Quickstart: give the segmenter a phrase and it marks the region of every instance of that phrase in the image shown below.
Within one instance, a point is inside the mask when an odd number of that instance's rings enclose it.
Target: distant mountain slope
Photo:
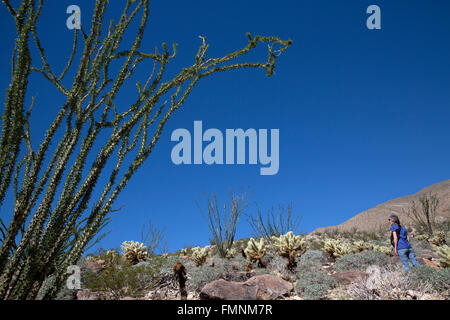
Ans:
[[[359,230],[364,231],[377,231],[381,227],[387,226],[387,220],[390,214],[394,214],[398,215],[402,224],[409,225],[411,220],[402,212],[409,207],[411,200],[418,200],[421,195],[429,193],[436,194],[440,200],[436,215],[438,221],[441,221],[450,219],[450,180],[447,180],[427,187],[415,194],[402,197],[388,201],[373,208],[365,211],[342,223],[336,226],[323,227],[315,230],[314,232],[322,232],[328,229],[337,229],[340,231],[347,231],[355,227]]]

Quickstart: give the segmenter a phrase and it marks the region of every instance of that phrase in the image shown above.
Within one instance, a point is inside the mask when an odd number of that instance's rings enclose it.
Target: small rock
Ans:
[[[293,289],[293,285],[287,281],[272,275],[265,274],[253,277],[245,282],[249,285],[254,285],[258,287],[258,299],[265,300],[270,300],[283,297],[288,295]]]
[[[79,300],[100,300],[100,296],[97,292],[93,292],[88,289],[84,289],[82,290],[78,290],[76,294],[76,299]]]
[[[363,271],[357,270],[346,270],[348,271],[343,271],[337,272],[331,275],[334,278],[341,284],[345,285],[349,284],[355,280],[361,278],[367,278],[368,274]]]
[[[127,301],[134,300],[140,300],[137,298],[132,297],[126,296],[128,297],[124,297],[119,300],[129,300]]]

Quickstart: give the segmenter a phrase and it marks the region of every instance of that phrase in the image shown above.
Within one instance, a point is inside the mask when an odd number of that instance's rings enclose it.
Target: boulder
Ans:
[[[200,298],[206,300],[270,300],[288,296],[293,289],[293,285],[291,283],[272,275],[259,275],[251,278],[245,282],[239,282],[227,281],[222,279],[214,281],[205,285],[200,294]]]
[[[256,286],[258,289],[257,295],[257,299],[264,300],[271,300],[283,297],[288,296],[293,289],[293,285],[289,282],[278,277],[271,275],[266,274],[264,275],[255,276],[246,281],[246,284]]]
[[[344,271],[341,271],[331,275],[331,276],[337,280],[340,284],[347,285],[360,278],[367,278],[368,274],[363,271],[357,270],[348,270]]]

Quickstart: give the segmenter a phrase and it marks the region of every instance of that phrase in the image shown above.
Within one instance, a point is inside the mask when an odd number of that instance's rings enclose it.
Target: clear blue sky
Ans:
[[[169,72],[191,64],[199,42],[198,35],[206,36],[211,46],[210,55],[221,55],[246,44],[245,32],[293,39],[293,45],[278,60],[275,76],[267,78],[262,70],[248,70],[216,75],[200,82],[184,105],[167,125],[159,142],[148,160],[116,201],[115,208],[125,205],[120,212],[114,214],[108,229],[112,233],[100,243],[104,248],[117,247],[125,240],[139,240],[141,226],[150,219],[158,226],[165,229],[170,250],[176,250],[188,244],[208,245],[209,230],[196,205],[196,198],[204,205],[203,192],[218,194],[221,200],[226,200],[229,190],[250,187],[255,201],[265,210],[279,203],[292,203],[295,213],[303,215],[302,231],[311,231],[318,227],[339,224],[360,212],[391,199],[416,192],[425,186],[449,179],[450,142],[450,1],[377,0],[307,1],[300,0],[258,1],[169,1],[155,0],[151,2],[150,18],[143,44],[144,50],[151,51],[162,42],[177,42],[179,53]],[[280,128],[280,170],[275,176],[259,176],[259,165],[175,166],[169,156],[175,143],[170,141],[171,132],[178,128],[188,128],[192,133],[194,120],[202,120],[204,128],[217,128],[225,132],[225,128]],[[54,70],[61,71],[72,48],[72,32],[66,28],[66,7],[75,3],[82,9],[82,21],[86,29],[92,15],[93,1],[81,0],[49,0],[45,4],[38,27],[42,42]],[[33,75],[28,97],[37,96],[31,123],[36,145],[64,98],[42,80],[41,75]],[[0,52],[0,98],[3,102],[10,77],[10,59],[15,30],[7,10],[1,4],[0,19],[3,40]],[[371,3],[381,7],[382,30],[366,29],[366,9]],[[136,89],[131,83],[120,97],[120,103],[127,104],[134,100]],[[250,229],[243,218],[238,228],[238,237],[250,236]],[[110,1],[109,16],[118,16],[121,10],[117,1]],[[150,64],[136,74],[143,83],[151,70]],[[2,209],[2,217],[7,216],[8,201]],[[41,66],[38,56],[34,56],[35,65]]]

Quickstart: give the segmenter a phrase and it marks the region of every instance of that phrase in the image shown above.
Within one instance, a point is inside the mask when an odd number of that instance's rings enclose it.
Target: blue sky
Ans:
[[[303,216],[301,230],[309,232],[318,227],[338,224],[367,209],[391,199],[416,192],[426,186],[449,179],[450,148],[448,148],[450,111],[450,1],[367,1],[363,0],[329,1],[280,0],[276,1],[171,1],[153,0],[150,6],[150,18],[142,46],[148,52],[163,42],[177,42],[179,53],[169,69],[170,73],[190,65],[200,42],[198,35],[205,36],[211,45],[210,56],[218,56],[246,45],[246,33],[277,36],[293,40],[293,45],[278,59],[274,77],[267,78],[262,70],[246,70],[220,74],[200,81],[183,107],[174,114],[153,152],[116,201],[115,207],[125,206],[113,218],[107,229],[112,232],[99,244],[105,248],[118,247],[125,240],[139,240],[142,225],[151,219],[154,224],[165,229],[170,251],[189,245],[208,245],[209,230],[196,205],[196,199],[205,206],[203,192],[217,194],[222,201],[226,201],[229,189],[252,188],[252,198],[264,211],[280,203],[292,203],[294,212]],[[259,172],[260,165],[173,165],[170,155],[175,143],[170,141],[170,135],[176,128],[186,128],[192,132],[194,120],[202,120],[204,129],[217,128],[224,132],[228,128],[280,129],[280,168],[277,175],[261,176]],[[66,8],[73,3],[81,7],[82,25],[89,25],[94,1],[80,0],[53,0],[45,3],[38,27],[42,42],[52,66],[59,73],[63,68],[72,48],[72,32],[66,28]],[[37,74],[33,76],[27,97],[36,96],[36,103],[31,122],[36,144],[64,99]],[[0,98],[3,102],[10,77],[10,59],[14,38],[13,23],[5,8],[1,5],[0,16],[3,44],[0,53]],[[367,30],[366,25],[366,8],[373,3],[381,8],[381,30]],[[135,85],[129,84],[118,99],[123,104],[131,103],[136,93]],[[248,224],[242,219],[237,232],[238,237],[251,236]],[[136,78],[144,83],[151,70],[151,64],[137,71]],[[118,17],[122,9],[115,1],[110,1],[109,17]],[[0,214],[5,217],[12,195]],[[41,66],[38,56],[34,56],[35,65]],[[263,48],[257,53],[265,59]]]

